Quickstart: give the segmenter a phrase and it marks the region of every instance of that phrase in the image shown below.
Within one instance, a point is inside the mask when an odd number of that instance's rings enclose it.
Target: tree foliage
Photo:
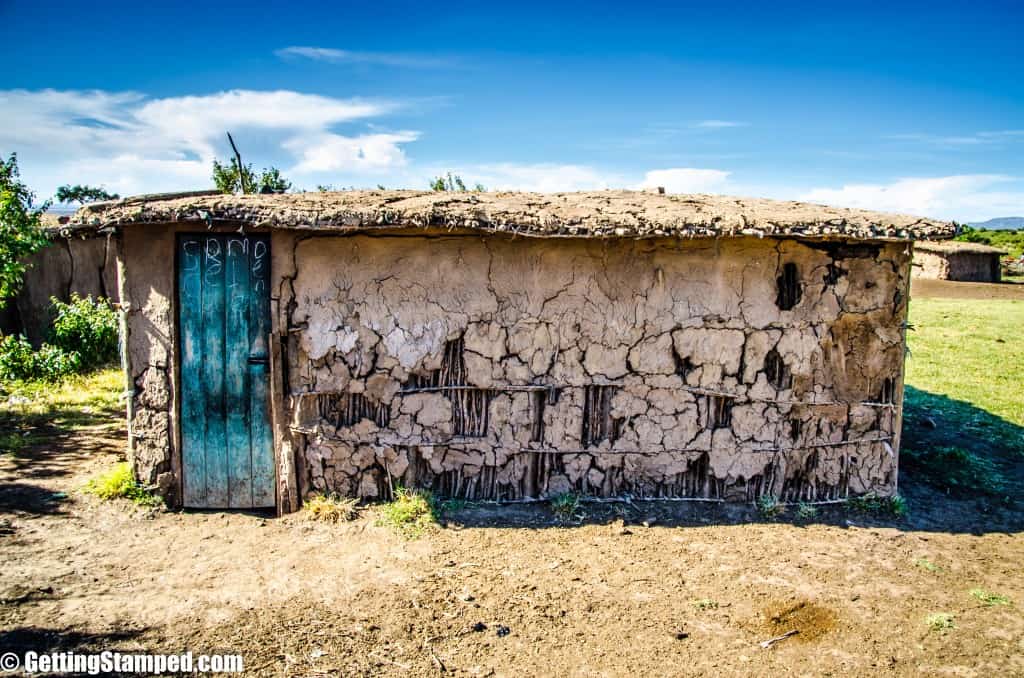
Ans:
[[[460,176],[451,172],[447,172],[446,176],[439,176],[434,178],[430,183],[431,190],[438,192],[466,192],[470,191]],[[480,183],[476,183],[472,189],[473,192],[485,192],[486,188]]]
[[[266,168],[258,175],[253,171],[251,164],[239,165],[237,159],[232,158],[226,163],[221,163],[214,158],[212,176],[216,189],[224,194],[281,193],[285,192],[291,188],[291,182],[284,178],[279,169],[274,167]]]
[[[24,258],[42,248],[48,241],[42,229],[40,218],[49,205],[47,201],[38,207],[33,207],[34,194],[20,181],[16,155],[12,153],[7,161],[0,159],[0,309],[5,304],[6,300],[15,295],[20,288],[25,270]]]
[[[85,185],[64,185],[57,189],[56,197],[58,202],[64,203],[77,202],[81,204],[98,201],[115,200],[121,197],[117,194],[108,192],[102,188]]]

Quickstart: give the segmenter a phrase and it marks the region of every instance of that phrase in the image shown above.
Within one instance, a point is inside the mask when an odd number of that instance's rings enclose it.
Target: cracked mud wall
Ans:
[[[603,496],[690,497],[741,501],[768,494],[790,500],[828,500],[871,491],[887,495],[895,492],[909,252],[906,243],[853,243],[742,238],[715,240],[520,239],[438,234],[431,236],[399,234],[280,238],[276,255],[282,257],[278,324],[285,339],[289,441],[294,442],[300,493],[331,491],[361,497],[386,496],[395,483],[432,488],[444,496],[506,500],[544,497],[570,490]]]
[[[53,242],[26,259],[26,270],[22,287],[12,302],[0,314],[0,326],[5,334],[23,334],[36,348],[45,340],[53,319],[51,304],[52,297],[68,303],[73,293],[82,296],[104,297],[115,303],[119,301],[116,273],[116,240],[105,235],[85,237],[52,235]]]

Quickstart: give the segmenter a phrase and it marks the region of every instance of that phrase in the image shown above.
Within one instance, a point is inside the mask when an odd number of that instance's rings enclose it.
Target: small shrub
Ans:
[[[138,483],[128,461],[117,464],[89,481],[84,488],[84,491],[105,501],[120,498],[127,499],[141,506],[158,506],[162,504],[162,499],[154,495]]]
[[[756,500],[755,505],[760,516],[766,520],[773,520],[785,512],[785,506],[779,502],[777,498],[769,495],[763,495]]]
[[[357,507],[358,499],[352,498],[343,498],[335,494],[318,494],[305,501],[303,505],[303,510],[309,520],[335,523],[354,520],[358,514]]]
[[[993,461],[958,447],[938,447],[926,452],[911,450],[904,451],[914,472],[921,476],[930,484],[949,495],[960,496],[979,494],[994,496],[1002,494],[1005,490],[1006,480]]]
[[[941,568],[926,558],[920,558],[915,561],[915,565],[929,572],[934,573],[940,572]]]
[[[118,321],[116,313],[105,299],[94,299],[90,296],[84,298],[72,293],[70,303],[64,303],[53,297],[51,301],[55,314],[49,343],[68,354],[77,353],[79,357],[78,370],[88,370],[114,362],[118,356]]]
[[[113,362],[118,357],[118,324],[116,314],[106,301],[72,295],[71,303],[64,303],[55,298],[50,299],[56,316],[49,334],[50,343],[45,343],[36,351],[23,336],[5,336],[0,339],[0,379],[8,381],[59,381],[71,375],[95,369]]]
[[[552,512],[559,521],[566,522],[582,520],[585,516],[581,509],[581,496],[572,492],[566,492],[557,495],[552,498],[550,502],[550,508]]]
[[[796,517],[800,520],[812,520],[816,518],[818,514],[818,508],[814,505],[803,502],[799,502],[796,513]]]
[[[1010,605],[1011,601],[1008,597],[978,588],[970,590],[970,594],[975,598],[987,606],[1006,605]]]
[[[884,498],[872,492],[862,495],[848,498],[844,503],[847,509],[855,512],[878,515],[889,515],[895,517],[901,517],[906,515],[908,511],[905,499],[898,495]]]
[[[717,601],[710,599],[700,599],[693,602],[694,606],[697,610],[702,611],[712,609],[717,609],[718,605]]]
[[[44,343],[37,352],[24,337],[8,335],[0,338],[0,379],[7,381],[22,381],[39,380],[53,382],[80,371],[81,367],[80,353],[74,352],[66,352],[59,348]]]
[[[944,633],[955,628],[954,617],[948,613],[936,613],[928,615],[926,619],[926,623],[931,631]]]
[[[431,492],[425,490],[411,489],[400,486],[396,486],[393,493],[393,500],[381,506],[378,524],[392,527],[408,538],[415,538],[422,535],[427,529],[435,525],[437,521],[437,504]]]

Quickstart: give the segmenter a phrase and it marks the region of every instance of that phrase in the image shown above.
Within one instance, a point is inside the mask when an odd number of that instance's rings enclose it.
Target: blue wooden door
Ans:
[[[268,399],[269,281],[269,242],[266,237],[249,235],[181,234],[178,247],[178,294],[181,379],[181,432],[184,506],[207,508],[253,508],[275,506],[275,479]]]

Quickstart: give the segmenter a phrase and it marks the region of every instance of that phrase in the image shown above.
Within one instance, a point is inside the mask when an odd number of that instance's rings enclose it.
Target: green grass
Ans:
[[[872,493],[848,498],[844,503],[847,509],[859,513],[877,515],[887,515],[895,517],[901,517],[906,515],[908,511],[906,501],[900,496],[882,497]]]
[[[382,504],[379,510],[378,524],[391,527],[407,538],[417,538],[421,536],[428,530],[436,526],[440,512],[438,504],[432,494],[426,490],[413,489],[397,486],[394,491],[392,501]]]
[[[930,447],[926,449],[912,449],[908,447],[904,451],[904,458],[917,475],[948,495],[965,497],[969,496],[984,495],[991,497],[1002,497],[1007,487],[1007,479],[991,459],[958,447]]]
[[[920,558],[915,561],[915,565],[929,572],[933,573],[937,573],[942,570],[940,567],[928,559],[926,558]]]
[[[775,497],[767,495],[763,495],[756,499],[755,506],[761,518],[765,520],[773,520],[785,513],[785,506],[781,503]]]
[[[976,588],[969,591],[972,596],[987,606],[1010,605],[1011,601],[1008,597],[979,588]]]
[[[1024,376],[1024,300],[986,300],[914,299],[910,305],[910,321],[916,330],[907,333],[911,354],[907,361],[908,407],[955,433],[964,432],[987,438],[996,438],[998,442],[1024,454],[1024,447],[1020,427],[1024,426],[1024,398],[1020,397]]]
[[[586,516],[582,511],[580,494],[570,492],[566,492],[555,496],[550,501],[549,505],[552,512],[558,520],[563,522],[580,521]]]
[[[31,422],[43,422],[62,427],[70,428],[98,423],[100,419],[109,420],[110,413],[122,413],[123,407],[122,394],[125,388],[123,373],[118,369],[110,368],[83,375],[70,377],[59,383],[40,381],[14,381],[0,382],[0,429],[4,429],[4,424],[16,421]]]
[[[136,481],[129,462],[121,462],[91,479],[82,490],[86,493],[95,496],[105,501],[117,499],[126,499],[141,506],[162,506],[162,499],[149,492]]]
[[[946,613],[934,613],[927,616],[925,622],[931,631],[944,633],[955,628],[954,618],[952,614]]]

